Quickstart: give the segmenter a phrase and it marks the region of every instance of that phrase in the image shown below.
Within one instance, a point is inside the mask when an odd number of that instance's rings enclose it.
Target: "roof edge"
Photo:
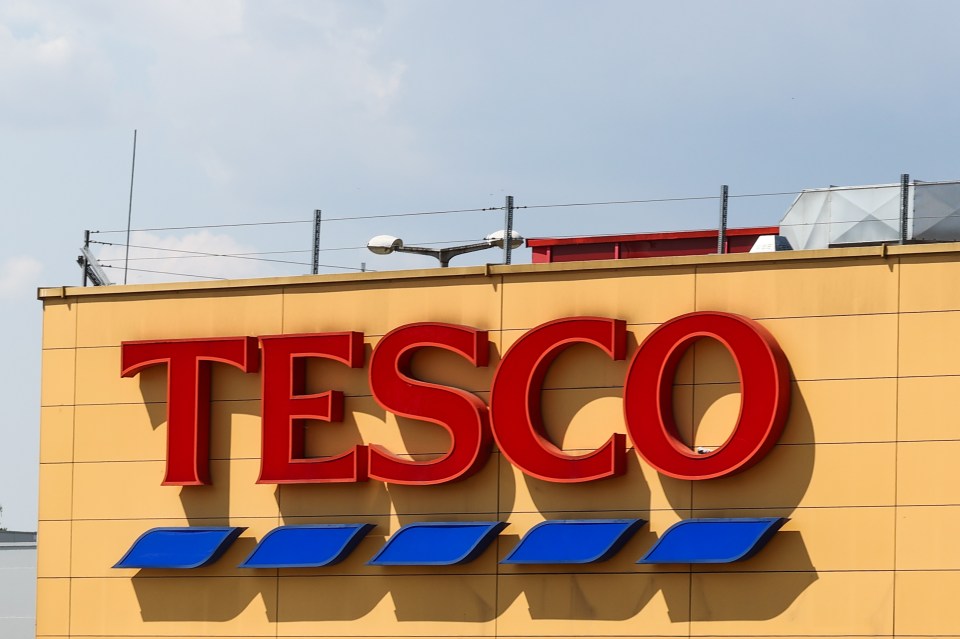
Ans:
[[[460,278],[487,278],[551,272],[588,272],[632,269],[751,263],[816,261],[841,258],[884,258],[888,256],[923,255],[960,253],[960,241],[950,243],[865,246],[816,250],[659,257],[513,265],[488,264],[483,266],[323,275],[311,275],[203,282],[179,282],[133,285],[118,285],[98,287],[42,287],[38,289],[38,299],[45,301],[91,297],[138,295],[146,294],[216,290],[230,290],[235,291],[314,286],[320,284],[341,284],[365,282]]]

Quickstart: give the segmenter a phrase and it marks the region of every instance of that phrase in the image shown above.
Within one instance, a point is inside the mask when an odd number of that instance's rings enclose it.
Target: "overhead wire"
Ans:
[[[645,203],[657,203],[719,199],[719,196],[690,196],[692,197],[672,198],[661,198],[637,200],[620,200],[614,201],[592,202],[561,203],[532,205],[522,205],[514,206],[514,209],[564,208],[569,207],[595,206],[618,205]]]
[[[171,252],[181,254],[186,254],[177,257],[213,257],[239,259],[245,260],[265,262],[310,266],[312,263],[287,260],[281,260],[270,258],[263,258],[240,254],[227,254],[213,253],[180,249],[175,249],[162,247],[115,243],[98,241],[92,241],[89,243],[93,244],[131,248],[164,252]],[[140,257],[130,259],[174,259],[171,257]]]
[[[208,258],[227,258],[303,266],[313,266],[310,262],[261,257],[267,255],[304,254],[313,252],[309,250],[259,251],[231,253],[214,253],[126,243],[115,243],[92,240],[91,244],[173,253],[178,255],[165,256],[142,256],[130,258],[131,261],[173,259]],[[693,196],[597,201],[548,203],[544,204],[516,205],[513,209],[543,209],[581,207],[618,206],[626,205],[719,200],[721,195]],[[497,211],[502,211],[506,208],[501,206],[395,213],[329,217],[322,222],[330,222],[394,218]],[[138,228],[129,230],[133,232],[170,231],[286,225],[314,223],[314,219],[293,219],[268,221]],[[728,199],[788,196],[797,196],[805,192],[834,192],[868,190],[882,188],[899,187],[897,183],[841,187],[834,186],[793,191],[729,194]],[[144,269],[128,269],[140,272],[218,280],[224,278],[213,276]],[[960,184],[960,179],[947,181],[913,182],[910,186],[924,186]],[[364,271],[369,269],[319,263],[318,267],[351,271]],[[364,246],[326,247],[317,251],[326,252],[365,249]],[[450,241],[417,242],[418,245],[440,245],[470,240],[448,240]],[[779,224],[784,227],[813,226],[819,221]],[[92,234],[126,233],[127,229],[89,231]],[[896,218],[878,219],[868,221],[877,223],[896,222]],[[103,263],[104,268],[117,269],[121,267]],[[924,219],[928,216],[915,216],[914,219]]]
[[[180,273],[164,271],[133,268],[127,268],[127,270],[132,271],[156,274],[171,275],[181,277],[188,277],[215,280],[226,280],[227,278],[203,275],[184,273]],[[124,270],[124,266],[115,266],[110,264],[100,263],[100,267],[119,270]]]
[[[202,258],[223,257],[308,266],[313,264],[309,262],[303,262],[253,257],[259,255],[306,253],[311,253],[311,250],[293,250],[235,253],[211,253],[153,246],[149,246],[130,244],[129,248],[167,252],[183,253],[188,255],[158,256],[149,256],[131,257],[129,261]],[[475,241],[470,239],[464,240],[450,240],[426,242],[410,242],[410,244],[427,246],[447,244],[454,244]],[[319,252],[367,249],[366,245],[359,246],[320,248]],[[124,248],[126,244],[91,240],[90,244],[119,247]],[[321,267],[338,268],[354,268],[320,264]]]
[[[620,200],[519,205],[513,209],[535,209],[601,206],[719,200],[720,195],[690,196]],[[348,216],[337,216],[322,219],[324,223],[346,221],[395,218],[481,212],[500,211],[505,210],[502,206],[454,209]],[[129,230],[133,232],[146,232],[248,227],[315,223],[314,219],[294,219],[269,221],[139,228]],[[894,183],[886,184],[840,187],[836,186],[788,191],[730,194],[728,199],[767,197],[798,195],[803,192],[830,191],[836,192],[874,189],[880,187],[894,187],[899,185]],[[913,186],[922,186],[960,184],[960,180],[948,180],[944,181],[914,182]],[[110,230],[91,230],[92,234],[126,233],[126,229],[112,229]]]
[[[379,214],[323,218],[322,223],[346,221],[376,219],[438,215],[475,212],[484,212],[503,209],[503,207],[485,207],[483,208],[458,209],[386,214]],[[131,232],[143,232],[221,228],[229,228],[272,225],[284,225],[314,223],[314,219],[303,219],[301,220],[290,220],[199,225],[193,225],[131,229]],[[114,229],[110,230],[92,230],[91,233],[101,234],[126,233],[126,229]]]

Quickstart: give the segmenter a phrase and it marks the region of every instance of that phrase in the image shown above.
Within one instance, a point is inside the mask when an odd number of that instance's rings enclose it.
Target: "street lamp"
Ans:
[[[429,255],[439,260],[441,267],[448,267],[449,262],[452,258],[463,254],[491,248],[504,248],[504,240],[505,234],[503,230],[499,230],[485,236],[482,242],[441,248],[433,248],[405,245],[402,239],[387,235],[380,235],[373,237],[366,246],[372,252],[379,255],[385,255],[395,252]],[[524,239],[517,231],[511,231],[511,237],[510,244],[511,248],[517,248],[523,244]]]

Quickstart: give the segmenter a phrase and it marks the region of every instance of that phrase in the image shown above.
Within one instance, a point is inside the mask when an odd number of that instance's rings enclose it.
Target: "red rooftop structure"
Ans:
[[[527,238],[526,243],[533,251],[533,263],[561,262],[711,254],[717,252],[718,229],[601,236],[554,238]],[[758,238],[764,235],[779,235],[779,226],[768,227],[734,228],[726,230],[725,253],[748,253]]]

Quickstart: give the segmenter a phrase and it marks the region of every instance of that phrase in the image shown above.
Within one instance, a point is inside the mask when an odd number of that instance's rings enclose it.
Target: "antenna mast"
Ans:
[[[131,175],[129,196],[128,209],[128,215],[126,235],[125,249],[124,272],[123,283],[127,285],[127,277],[129,256],[132,210],[132,206],[134,182],[136,152],[137,134],[137,130],[134,128],[133,143],[133,150],[131,168]]]

